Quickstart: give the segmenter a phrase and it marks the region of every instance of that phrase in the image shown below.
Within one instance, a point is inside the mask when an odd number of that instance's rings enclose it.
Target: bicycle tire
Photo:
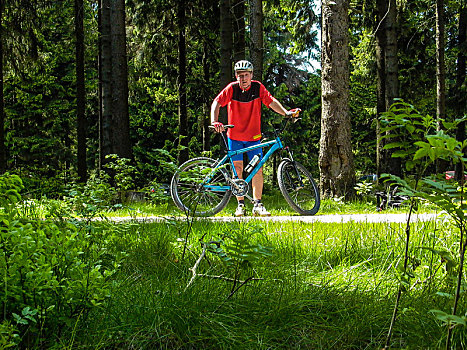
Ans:
[[[207,174],[205,169],[212,169],[217,161],[203,156],[198,158],[194,158],[182,164],[172,178],[170,188],[171,196],[176,206],[182,211],[191,216],[211,216],[216,214],[222,210],[228,203],[231,196],[231,190],[218,192],[212,191],[201,185]],[[229,184],[228,180],[229,176],[225,169],[220,168],[211,180],[211,183],[225,186]]]
[[[287,203],[297,212],[302,215],[315,215],[318,211],[320,207],[320,193],[318,187],[311,174],[303,165],[298,162],[285,159],[279,164],[277,175],[279,188]],[[297,171],[299,172],[303,183],[302,187],[298,186],[298,178]]]

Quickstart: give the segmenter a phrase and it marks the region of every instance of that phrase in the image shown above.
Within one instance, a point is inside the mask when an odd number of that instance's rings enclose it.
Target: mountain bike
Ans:
[[[221,133],[226,149],[225,157],[216,160],[206,157],[199,157],[191,159],[182,164],[172,178],[170,188],[171,196],[175,204],[179,209],[192,216],[212,216],[223,210],[228,203],[232,195],[237,196],[244,196],[253,201],[248,193],[252,179],[269,158],[278,150],[287,155],[281,159],[277,171],[278,186],[287,203],[297,212],[302,215],[313,215],[318,212],[320,205],[320,195],[318,187],[311,174],[302,164],[294,160],[291,148],[283,145],[280,135],[290,123],[292,118],[287,118],[282,128],[274,129],[274,140],[268,141],[263,141],[259,144],[236,151],[229,151],[225,132]],[[236,155],[248,152],[258,148],[269,148],[266,154],[256,164],[252,164],[253,158],[245,169],[252,168],[245,179],[240,179],[234,167],[232,157]],[[234,127],[234,125],[224,125],[225,129]],[[295,123],[300,118],[293,118]]]

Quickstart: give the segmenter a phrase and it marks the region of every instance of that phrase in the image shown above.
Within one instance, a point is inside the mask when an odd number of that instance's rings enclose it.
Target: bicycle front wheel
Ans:
[[[320,205],[320,196],[318,187],[309,171],[300,163],[285,158],[279,165],[278,170],[278,183],[280,191],[290,206],[296,211],[302,215],[313,215],[318,212]]]
[[[172,198],[175,204],[179,209],[192,216],[209,216],[214,215],[222,210],[227,204],[231,196],[231,192],[228,179],[229,179],[228,172],[223,168],[218,168],[213,172],[216,161],[210,158],[201,157],[189,160],[181,165],[179,169],[174,175],[172,179],[170,189]]]

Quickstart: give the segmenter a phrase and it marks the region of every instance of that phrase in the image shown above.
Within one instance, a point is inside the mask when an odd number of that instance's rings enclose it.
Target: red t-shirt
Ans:
[[[249,88],[246,91],[241,89],[238,82],[232,82],[223,89],[215,99],[222,107],[227,105],[228,113],[228,124],[232,124],[236,126],[228,131],[227,136],[233,140],[242,141],[258,141],[261,137],[261,102],[268,107],[274,99],[262,83],[253,80]]]

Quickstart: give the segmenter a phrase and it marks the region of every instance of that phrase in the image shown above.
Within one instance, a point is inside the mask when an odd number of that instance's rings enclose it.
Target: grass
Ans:
[[[128,203],[120,209],[114,210],[110,213],[115,216],[145,216],[149,215],[162,216],[172,215],[177,216],[183,216],[182,212],[176,208],[171,199],[168,197],[166,201],[152,202],[142,202]],[[358,214],[378,213],[375,200],[370,199],[364,200],[358,200],[347,202],[331,199],[322,199],[320,209],[317,215],[350,214]],[[263,197],[263,203],[273,216],[295,216],[299,214],[292,209],[287,203],[278,190],[268,189]],[[215,216],[233,216],[237,205],[235,198],[233,196],[226,207],[219,213]],[[400,208],[390,208],[384,211],[384,213],[399,213],[408,211],[408,207],[404,206]],[[253,205],[246,199],[247,214],[252,209]],[[429,211],[433,208],[423,207],[420,211]]]
[[[103,309],[82,322],[75,341],[77,346],[85,348],[126,349],[379,349],[383,347],[391,316],[400,277],[399,266],[403,255],[405,234],[403,225],[393,224],[343,223],[273,223],[255,222],[215,223],[204,221],[194,223],[187,244],[187,254],[182,258],[186,224],[167,221],[163,223],[143,224],[124,224],[111,242],[113,249],[126,252],[127,257],[114,281],[110,299]],[[436,269],[440,263],[439,257],[420,247],[433,246],[451,248],[456,238],[449,224],[425,222],[412,224],[413,237],[410,252],[413,276],[402,299],[401,311],[394,332],[392,348],[417,349],[437,349],[442,345],[445,330],[431,313],[431,308],[449,312],[450,299],[436,292],[452,293],[444,269]],[[215,239],[227,233],[247,238],[250,244],[272,247],[272,256],[262,255],[250,265],[242,264],[237,277],[243,281],[252,276],[258,279],[247,283],[231,296],[232,282],[225,279],[235,277],[235,272],[213,254],[202,260],[197,272],[224,277],[216,279],[198,276],[187,289],[192,269],[201,252],[200,239]],[[458,331],[455,344],[460,348],[465,345],[465,335]],[[465,297],[461,304],[466,309]]]

